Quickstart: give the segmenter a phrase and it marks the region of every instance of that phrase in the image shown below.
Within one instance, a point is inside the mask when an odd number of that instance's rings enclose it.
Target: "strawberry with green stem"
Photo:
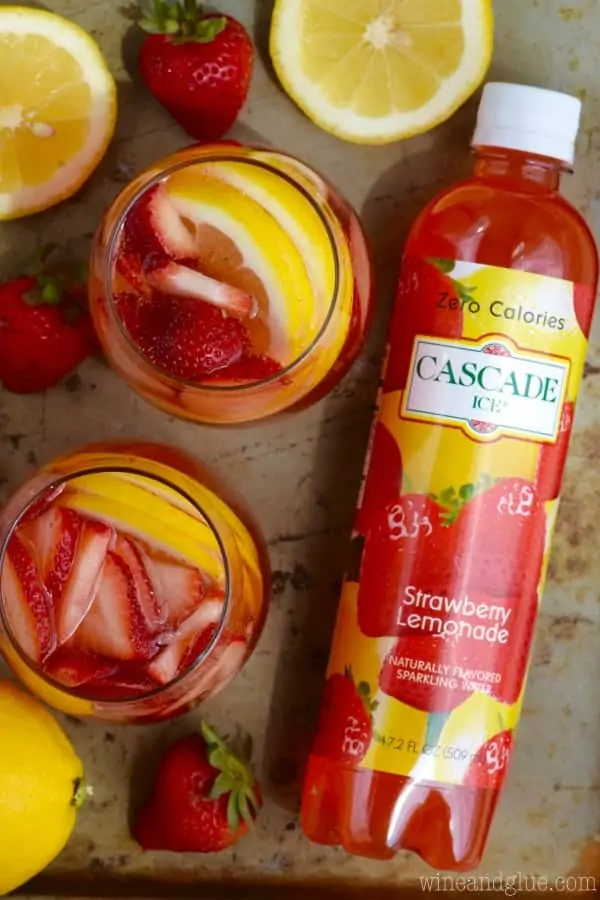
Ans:
[[[372,717],[379,704],[371,697],[371,689],[368,683],[363,681],[356,685],[351,668],[347,666],[343,673],[334,673],[328,677],[324,691],[313,751],[317,755],[340,762],[355,764],[359,762],[365,757],[371,742],[373,732]]]
[[[16,393],[36,393],[53,386],[74,370],[86,357],[98,351],[95,334],[87,308],[86,277],[83,267],[53,261],[55,246],[50,246],[40,250],[35,259],[19,276],[9,279],[0,285],[0,381],[6,390]]]
[[[260,790],[249,764],[251,745],[250,736],[245,736],[237,752],[210,727],[202,721],[200,734],[192,734],[177,741],[167,750],[160,763],[151,795],[137,814],[132,834],[145,850],[164,850],[205,853],[221,851],[234,844],[249,831],[262,805]]]
[[[231,128],[245,103],[251,81],[254,59],[253,42],[245,29],[234,17],[216,14],[204,14],[197,0],[153,0],[150,11],[136,13],[139,24],[148,34],[141,47],[138,62],[141,75],[148,88],[186,132],[198,141],[217,141]]]

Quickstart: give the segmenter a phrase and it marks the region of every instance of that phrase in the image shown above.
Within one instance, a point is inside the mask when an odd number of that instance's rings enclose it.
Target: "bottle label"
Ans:
[[[487,339],[477,342],[456,341],[418,337],[415,341],[407,391],[402,396],[401,417],[421,422],[462,425],[466,435],[485,436],[493,440],[503,434],[536,438],[552,443],[556,441],[560,425],[560,415],[568,382],[570,362],[559,357],[551,358],[531,353],[523,355],[509,340]],[[480,420],[483,413],[486,422]]]
[[[346,764],[407,776],[418,780],[483,788],[499,788],[506,773],[522,701],[533,633],[541,596],[577,394],[580,386],[595,296],[591,288],[528,273],[441,259],[406,258],[400,282],[388,354],[355,523],[351,562],[343,588],[314,753]]]

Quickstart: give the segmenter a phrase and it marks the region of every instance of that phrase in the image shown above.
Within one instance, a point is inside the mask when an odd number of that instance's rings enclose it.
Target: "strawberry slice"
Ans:
[[[143,259],[154,254],[163,257],[180,258],[192,258],[198,256],[198,248],[195,237],[187,227],[172,203],[162,185],[158,185],[145,192],[132,207],[125,221],[124,232],[129,240],[129,249],[136,252]]]
[[[129,539],[121,534],[116,541],[115,552],[124,562],[132,574],[134,582],[137,602],[143,614],[150,632],[160,631],[166,620],[166,610],[159,600],[155,592],[146,563],[139,548]]]
[[[254,318],[258,313],[258,304],[256,298],[246,292],[209,277],[188,266],[173,262],[167,262],[148,271],[146,275],[147,284],[163,293],[207,302],[227,313],[238,318]]]
[[[62,647],[49,658],[44,667],[44,671],[50,678],[67,687],[77,687],[99,679],[105,678],[117,672],[117,666],[115,662],[95,655],[73,651]]]
[[[148,630],[147,623],[139,602],[134,575],[121,556],[111,550],[106,555],[106,560],[96,595],[89,612],[74,635],[72,641],[72,648],[119,660],[141,660],[150,658],[156,651],[156,642]]]
[[[35,554],[42,577],[53,599],[59,597],[70,574],[76,554],[83,521],[77,512],[54,506],[36,518],[26,533],[35,548]]]
[[[56,579],[56,588],[52,587],[52,597],[54,602],[58,643],[63,644],[75,633],[88,613],[95,598],[108,550],[114,533],[111,528],[99,522],[88,520],[83,520],[75,559],[70,569],[67,581],[63,584]]]
[[[221,618],[224,606],[224,600],[222,594],[218,599],[214,596],[202,602],[195,612],[182,623],[174,640],[155,657],[148,667],[148,674],[159,683],[166,684],[174,678],[181,666],[182,662],[189,652],[198,642],[202,643],[202,649],[207,645],[212,635],[204,637],[209,630],[213,633]]]
[[[140,302],[136,308],[130,301],[128,294],[117,295],[118,310],[125,326],[141,351],[150,361],[173,377],[192,381],[201,380],[207,375],[226,368],[239,361],[245,355],[250,343],[246,327],[239,319],[224,316],[219,309],[200,300],[192,300],[154,292],[152,297]]]
[[[24,653],[33,661],[37,663],[45,661],[56,647],[56,634],[54,626],[52,606],[48,592],[41,579],[34,559],[25,544],[18,535],[14,534],[9,541],[2,568],[1,585],[3,605],[8,623],[16,642]]]
[[[146,556],[146,563],[147,569],[158,601],[165,611],[167,624],[171,627],[176,628],[190,616],[198,607],[206,592],[206,585],[198,569],[175,563],[160,560],[154,557]]]

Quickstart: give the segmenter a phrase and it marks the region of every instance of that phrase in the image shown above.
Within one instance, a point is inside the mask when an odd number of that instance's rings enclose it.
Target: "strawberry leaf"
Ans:
[[[244,822],[250,827],[253,825],[253,818],[249,807],[247,795],[242,795],[239,800],[239,812]]]
[[[167,23],[159,24],[153,20],[147,17],[144,17],[138,21],[139,26],[146,32],[150,34],[170,33],[166,24]],[[175,32],[178,31],[178,27],[177,23],[174,23],[174,28]]]
[[[454,282],[455,287],[459,298],[462,302],[466,304],[470,303],[473,299],[472,292],[476,290],[476,286],[469,288],[466,287],[459,282]]]
[[[227,823],[233,834],[237,832],[242,820],[250,825],[254,820],[249,804],[251,804],[255,814],[260,806],[254,789],[255,780],[247,760],[237,755],[217,733],[204,722],[201,722],[201,731],[207,746],[207,757],[209,762],[218,772],[208,794],[208,799],[215,799],[227,795]],[[248,740],[245,747],[248,748]]]
[[[449,274],[454,270],[455,266],[455,261],[441,258],[429,258],[427,261],[441,272],[444,274]]]
[[[370,697],[370,685],[365,681],[361,681],[357,688],[358,692],[364,697]]]
[[[190,41],[201,43],[210,43],[227,28],[227,19],[223,16],[203,16],[201,4],[196,0],[152,0],[150,9],[138,9],[134,19],[146,33],[153,34],[161,34],[169,36],[174,43],[184,43]],[[133,12],[130,6],[125,12],[129,19],[133,19]]]
[[[229,781],[225,773],[221,772],[216,778],[209,795],[210,799],[216,799],[230,791],[230,786]]]
[[[239,812],[238,801],[235,793],[232,791],[229,796],[227,807],[227,818],[228,826],[231,832],[235,833],[239,826]]]
[[[474,496],[477,490],[476,486],[471,483],[461,486],[459,492],[459,496],[462,501],[467,502]]]
[[[217,17],[200,20],[196,22],[193,32],[195,40],[200,43],[210,43],[221,33],[225,30],[227,23],[225,17]]]

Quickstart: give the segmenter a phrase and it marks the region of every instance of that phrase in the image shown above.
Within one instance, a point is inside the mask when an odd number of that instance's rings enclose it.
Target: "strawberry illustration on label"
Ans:
[[[390,338],[395,351],[390,356],[384,375],[384,390],[390,392],[405,389],[407,381],[415,335],[438,336],[456,338],[462,335],[464,310],[473,299],[465,287],[450,277],[455,265],[453,261],[441,259],[425,259],[418,257],[408,257],[404,263],[402,275],[399,284]]]
[[[406,494],[373,514],[365,536],[365,545],[362,559],[358,600],[358,615],[359,625],[364,634],[373,637],[392,636],[398,634],[398,618],[406,587],[414,583],[425,592],[444,593],[453,586],[455,529],[446,523],[443,509],[431,498],[421,494]]]
[[[544,502],[557,499],[559,497],[573,425],[575,409],[573,402],[566,402],[563,407],[558,438],[554,444],[543,444],[540,450],[536,479],[536,488],[541,501]]]
[[[460,533],[459,564],[467,574],[467,587],[472,590],[480,590],[498,597],[508,597],[529,594],[537,590],[542,574],[546,535],[546,514],[535,485],[524,478],[502,478],[487,490],[477,494],[461,513],[458,525]]]
[[[513,732],[505,730],[491,738],[478,750],[469,766],[463,782],[466,787],[477,788],[497,789],[501,787],[507,773],[513,749]]]
[[[370,686],[365,682],[355,683],[351,670],[348,666],[344,672],[330,675],[325,686],[319,721],[314,746],[314,753],[327,758],[356,764],[365,757],[372,739],[372,715],[377,707],[377,702],[371,699]]]
[[[371,451],[369,456],[368,469],[362,496],[362,502],[355,521],[355,530],[364,535],[371,517],[379,510],[395,501],[400,491],[402,479],[402,462],[400,449],[394,437],[382,422],[378,422],[374,430]]]

